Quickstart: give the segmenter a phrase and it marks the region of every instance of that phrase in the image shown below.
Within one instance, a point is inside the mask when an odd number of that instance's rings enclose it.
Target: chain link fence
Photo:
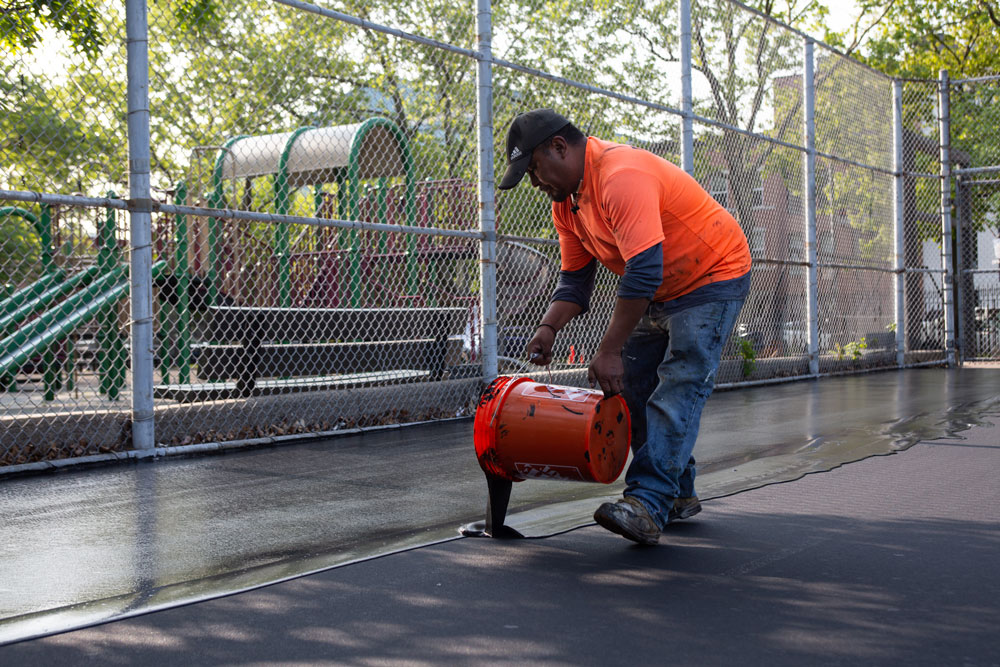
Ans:
[[[952,162],[955,166],[956,278],[958,286],[957,317],[956,327],[958,348],[963,358],[970,360],[995,360],[1000,358],[1000,143],[992,129],[1000,120],[1000,77],[989,77],[984,79],[954,81],[950,90],[953,148]]]
[[[908,349],[911,354],[941,358],[945,353],[947,343],[945,324],[945,289],[947,282],[943,259],[941,203],[940,85],[935,81],[903,81],[902,87],[901,169],[904,173],[902,180],[903,267],[902,282],[906,317],[902,324]]]
[[[640,146],[684,167],[738,219],[750,243],[754,263],[751,294],[720,368],[720,386],[946,361],[949,339],[971,351],[967,337],[948,335],[949,274],[942,249],[939,82],[891,80],[736,2],[709,0],[571,5],[525,0],[475,8],[469,2],[333,2],[320,6],[292,0],[173,0],[145,5],[100,1],[66,5],[71,14],[5,14],[0,26],[4,93],[0,127],[0,423],[0,466],[165,447],[188,451],[202,443],[268,442],[378,425],[471,416],[484,379],[523,369],[524,349],[559,277],[559,255],[546,197],[526,186],[494,194],[493,173],[502,168],[506,127],[518,111],[554,107],[590,135]],[[581,386],[614,304],[618,277],[600,269],[590,312],[560,331],[548,379]],[[960,172],[958,231],[995,227],[990,179]],[[995,272],[965,307],[989,323],[997,293]],[[966,118],[991,85],[965,83],[952,96]],[[975,355],[997,355],[995,334],[975,343]],[[150,317],[129,290],[151,290]],[[152,328],[151,355],[133,333]],[[133,431],[136,424],[154,424],[155,441]],[[148,161],[139,145],[148,118]],[[149,269],[135,262],[149,252]]]

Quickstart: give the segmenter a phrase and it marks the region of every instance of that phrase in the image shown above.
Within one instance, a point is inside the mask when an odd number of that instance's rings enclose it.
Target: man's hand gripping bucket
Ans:
[[[604,397],[602,391],[538,383],[524,377],[500,376],[487,386],[480,398],[474,422],[474,438],[477,457],[487,479],[489,496],[485,521],[465,525],[460,529],[463,535],[502,538],[522,537],[517,531],[504,525],[512,484],[527,479],[542,479],[610,483],[616,480],[624,468],[630,447],[630,416],[624,399],[620,396]]]

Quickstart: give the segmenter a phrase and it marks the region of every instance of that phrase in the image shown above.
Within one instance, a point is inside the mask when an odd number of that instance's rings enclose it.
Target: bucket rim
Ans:
[[[489,459],[487,455],[490,451],[496,452],[496,431],[495,420],[503,404],[513,387],[526,381],[532,381],[530,377],[497,376],[482,390],[474,421],[474,430],[473,437],[479,465],[488,474],[511,481],[524,481],[524,477],[513,475]],[[494,390],[494,394],[483,403],[483,398],[490,389]],[[484,415],[489,415],[488,422]]]
[[[613,400],[611,399],[618,399],[617,403],[622,410],[625,421],[625,432],[628,439],[626,443],[625,454],[616,472],[606,481],[597,474],[597,470],[594,464],[592,456],[588,458],[586,462],[592,478],[595,482],[607,485],[615,482],[621,475],[625,467],[631,447],[631,415],[627,403],[621,394],[616,394],[612,396],[603,398],[599,401],[604,404]],[[586,436],[586,447],[589,452],[591,448],[591,429],[588,429]]]

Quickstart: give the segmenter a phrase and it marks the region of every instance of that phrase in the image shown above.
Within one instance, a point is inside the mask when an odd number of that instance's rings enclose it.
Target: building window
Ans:
[[[711,175],[709,182],[709,194],[724,208],[729,209],[729,182],[728,175],[723,172],[718,172]]]
[[[799,263],[806,261],[806,257],[804,240],[800,237],[794,236],[789,239],[789,261],[795,263],[790,267],[789,275],[799,277],[804,276],[806,267]]]
[[[751,254],[754,257],[764,257],[766,253],[766,227],[756,226],[751,231],[750,240],[749,238]]]
[[[834,257],[835,243],[833,231],[828,230],[820,233],[818,248],[817,247],[819,256],[825,259],[830,259]]]
[[[763,178],[762,169],[758,169],[756,176],[753,183],[754,186],[751,195],[751,204],[754,209],[764,208],[763,197]]]

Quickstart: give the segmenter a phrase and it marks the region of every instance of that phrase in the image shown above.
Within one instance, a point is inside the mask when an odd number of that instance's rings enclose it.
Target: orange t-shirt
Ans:
[[[663,244],[663,280],[653,299],[657,301],[672,300],[710,283],[741,277],[751,268],[751,258],[747,240],[737,221],[700,186],[695,179],[675,165],[645,150],[589,137],[586,146],[584,177],[577,202],[578,212],[571,212],[572,201],[553,202],[553,220],[559,235],[562,270],[582,270],[594,257],[616,275],[623,275],[626,261],[659,242]]]

